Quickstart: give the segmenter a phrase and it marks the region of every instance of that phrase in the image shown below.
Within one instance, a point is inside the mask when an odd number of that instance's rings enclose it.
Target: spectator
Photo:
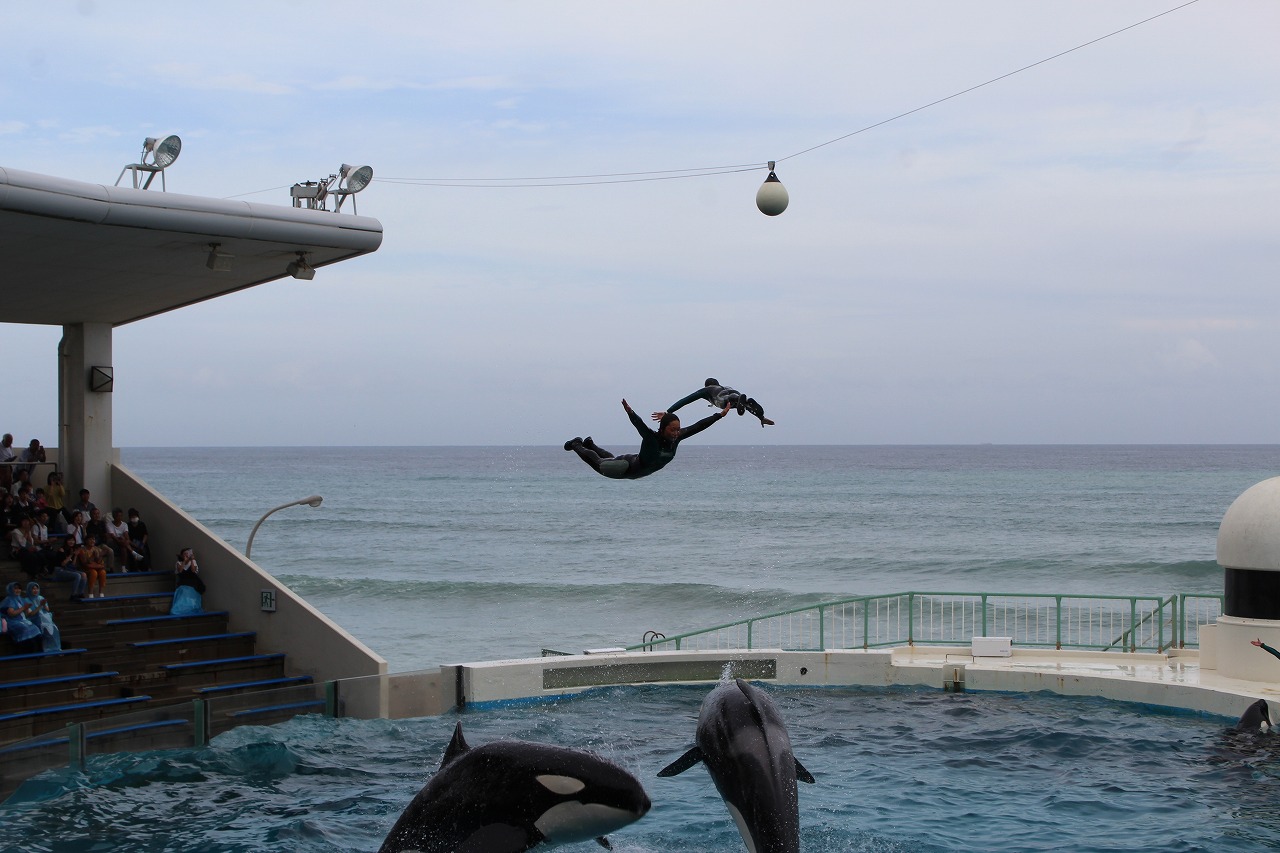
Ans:
[[[44,572],[48,567],[48,560],[46,555],[36,544],[33,533],[34,522],[29,515],[21,518],[19,525],[10,532],[10,550],[11,558],[19,562],[20,569],[33,579]]]
[[[87,536],[92,536],[99,543],[98,547],[107,571],[114,573],[117,568],[114,551],[108,545],[109,540],[106,528],[106,521],[103,517],[101,511],[95,507],[91,512],[85,530]]]
[[[33,581],[27,585],[25,598],[28,608],[28,618],[40,630],[41,652],[56,652],[62,650],[60,632],[55,623],[47,599],[41,594],[39,582]]]
[[[151,567],[151,555],[149,547],[149,533],[146,523],[141,520],[138,510],[131,507],[128,511],[128,524],[130,533],[131,547],[134,553],[135,563],[141,571],[149,571]]]
[[[13,496],[5,490],[0,493],[0,524],[3,524],[3,532],[5,537],[8,538],[10,531],[17,526],[20,519],[15,507],[15,500]]]
[[[90,491],[87,489],[81,489],[79,493],[79,499],[77,503],[64,512],[70,521],[71,514],[77,511],[82,513],[86,521],[90,518],[92,511],[97,508],[90,499]]]
[[[84,514],[77,511],[72,513],[66,531],[67,538],[72,540],[75,544],[79,545],[83,544],[87,532],[86,527],[86,520]]]
[[[75,601],[82,600],[85,596],[88,583],[87,575],[77,567],[78,550],[81,546],[68,536],[63,542],[61,550],[57,554],[49,575],[50,579],[56,581],[70,582],[72,586],[70,600]]]
[[[36,464],[46,462],[46,454],[38,439],[32,439],[29,444],[28,448],[23,451],[19,457],[19,461],[25,464],[17,466],[17,470],[26,471],[29,481],[34,475]]]
[[[29,515],[35,514],[36,505],[30,483],[15,483],[17,490],[15,493],[14,504],[16,511]]]
[[[206,588],[199,574],[199,568],[192,549],[184,548],[177,556],[174,569],[176,586],[170,612],[173,615],[185,615],[202,612],[202,596]]]
[[[66,490],[63,480],[63,475],[57,471],[48,473],[45,491],[46,505],[50,512],[49,526],[54,533],[64,532],[68,519],[64,512],[66,508]]]
[[[31,486],[30,474],[28,470],[19,466],[14,466],[13,469],[10,487],[10,492],[16,496],[24,485]]]
[[[85,573],[87,577],[88,598],[105,598],[106,568],[101,549],[97,546],[95,537],[91,534],[86,534],[84,542],[78,549],[76,560],[77,569]],[[98,591],[96,596],[93,591],[96,585]]]
[[[103,542],[113,553],[115,561],[121,572],[128,572],[128,568],[133,558],[133,554],[129,528],[124,519],[124,513],[122,509],[114,508],[111,517],[104,525],[105,538]]]
[[[12,464],[16,458],[16,454],[12,447],[13,441],[13,435],[6,433],[0,439],[0,486],[8,489],[13,480],[13,469]]]
[[[7,631],[18,654],[26,654],[38,652],[40,643],[40,629],[28,619],[29,606],[23,597],[21,585],[15,581],[7,585],[5,598],[0,601],[0,614],[7,623]]]

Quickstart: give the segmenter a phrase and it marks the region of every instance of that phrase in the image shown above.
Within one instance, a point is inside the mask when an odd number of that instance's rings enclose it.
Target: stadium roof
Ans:
[[[287,268],[303,251],[310,267],[318,268],[375,251],[382,242],[382,225],[374,218],[330,212],[86,183],[0,167],[0,322],[51,325],[105,323],[116,326],[289,276]],[[210,251],[215,242],[219,253],[234,257],[220,259],[225,270],[209,269]]]

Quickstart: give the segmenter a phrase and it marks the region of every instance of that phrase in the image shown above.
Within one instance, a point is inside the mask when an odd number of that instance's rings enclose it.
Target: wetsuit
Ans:
[[[715,408],[722,409],[727,404],[741,415],[745,412],[749,412],[762,421],[762,427],[765,423],[772,424],[773,422],[765,418],[762,406],[758,402],[733,388],[713,383],[709,384],[682,398],[667,409],[668,412],[674,412],[680,408],[696,400],[705,400]]]
[[[701,420],[689,427],[682,428],[674,442],[662,438],[660,433],[648,427],[634,411],[628,411],[628,416],[642,438],[639,453],[616,456],[586,440],[570,442],[565,448],[574,450],[581,459],[602,475],[614,479],[639,479],[655,472],[666,466],[675,456],[679,442],[702,431],[723,417],[722,411]]]

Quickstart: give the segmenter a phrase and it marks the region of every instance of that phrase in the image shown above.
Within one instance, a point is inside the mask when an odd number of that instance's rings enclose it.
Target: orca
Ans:
[[[438,770],[411,801],[385,838],[379,853],[520,853],[541,844],[553,845],[595,839],[601,846],[612,849],[604,835],[640,819],[652,805],[639,780],[625,769],[591,752],[526,741],[497,741],[474,748],[468,747],[458,722]]]
[[[695,746],[657,773],[659,777],[674,776],[703,761],[737,826],[748,851],[752,853],[796,853],[799,849],[799,819],[797,779],[812,784],[815,777],[794,758],[787,729],[777,708],[765,692],[742,680],[719,684],[702,702],[695,734]]]
[[[1265,700],[1259,699],[1253,703],[1246,709],[1237,724],[1237,729],[1243,731],[1249,731],[1266,733],[1272,730],[1273,724],[1270,719],[1268,706]]]

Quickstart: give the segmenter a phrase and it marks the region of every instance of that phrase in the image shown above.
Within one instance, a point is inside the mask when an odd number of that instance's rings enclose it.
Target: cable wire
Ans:
[[[494,189],[575,186],[646,182],[703,177],[759,170],[770,167],[768,162],[694,168],[578,175],[506,178],[424,178],[374,177],[373,182],[403,185]],[[1022,67],[838,137],[774,160],[775,163],[789,160],[842,141],[970,93],[1103,41],[1193,5],[1201,0],[1188,0],[1177,6]],[[269,190],[260,190],[227,197],[234,198],[282,189],[277,187]]]

